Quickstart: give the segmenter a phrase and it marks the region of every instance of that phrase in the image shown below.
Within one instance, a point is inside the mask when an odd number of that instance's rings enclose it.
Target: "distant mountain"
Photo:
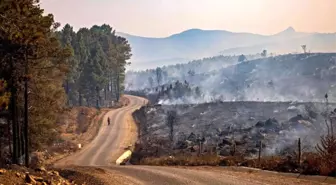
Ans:
[[[131,69],[140,69],[151,68],[164,65],[185,62],[189,60],[212,56],[220,54],[228,55],[251,54],[260,53],[263,49],[267,49],[269,53],[285,53],[302,52],[301,45],[307,45],[307,51],[311,50],[313,52],[336,52],[336,33],[307,33],[297,32],[294,28],[290,27],[274,35],[263,35],[248,33],[237,33],[221,30],[210,30],[192,29],[163,38],[153,38],[137,36],[124,33],[116,33],[128,39],[132,47],[133,56],[131,62],[135,65],[131,65]]]

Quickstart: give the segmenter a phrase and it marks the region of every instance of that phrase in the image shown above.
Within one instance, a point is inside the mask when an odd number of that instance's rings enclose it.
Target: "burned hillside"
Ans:
[[[210,103],[194,105],[160,105],[143,107],[132,115],[139,124],[139,140],[142,144],[143,155],[152,156],[154,155],[159,156],[177,153],[217,152],[217,154],[224,156],[231,155],[233,151],[234,153],[252,157],[257,155],[261,141],[263,150],[262,155],[273,155],[290,153],[300,137],[304,151],[313,151],[321,136],[326,133],[325,116],[327,112],[336,114],[336,104],[314,103],[282,102],[222,102],[220,103]],[[200,152],[199,145],[201,141],[202,147]]]
[[[173,104],[193,104],[220,101],[298,101],[306,102],[313,101],[323,101],[323,94],[328,93],[330,96],[329,101],[336,102],[336,53],[306,53],[304,54],[290,54],[263,58],[234,63],[230,65],[221,65],[217,63],[209,71],[199,70],[204,65],[198,65],[192,66],[193,62],[187,65],[171,66],[138,72],[127,73],[126,78],[126,91],[140,92],[148,96],[151,101],[153,96],[160,104],[172,105]],[[159,95],[177,82],[187,82],[190,88],[194,89],[198,88],[199,96],[194,93],[190,94],[177,91],[177,96],[165,96]],[[206,65],[214,65],[211,62]],[[223,58],[223,64],[226,62]]]

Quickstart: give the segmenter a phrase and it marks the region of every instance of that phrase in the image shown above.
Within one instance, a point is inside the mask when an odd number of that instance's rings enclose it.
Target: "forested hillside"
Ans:
[[[187,63],[183,64],[178,64],[165,66],[160,68],[150,69],[139,71],[127,71],[126,76],[125,85],[127,90],[135,90],[145,88],[149,88],[179,80],[180,81],[188,81],[192,78],[197,74],[201,74],[210,72],[214,72],[221,69],[238,63],[239,56],[228,56],[220,55],[218,56],[210,57],[197,60],[193,60]],[[255,55],[246,55],[246,59],[251,60],[261,58],[260,53]]]
[[[0,2],[0,149],[0,165],[4,164],[4,160],[8,156],[12,157],[11,163],[17,163],[26,155],[36,150],[52,144],[57,140],[59,134],[56,124],[57,116],[61,114],[66,106],[109,106],[112,100],[118,100],[123,89],[126,62],[130,57],[131,48],[126,39],[121,37],[115,36],[114,31],[109,25],[95,26],[91,28],[82,28],[76,33],[69,24],[59,31],[60,24],[55,22],[52,14],[45,14],[44,10],[40,8],[38,0],[8,0]]]

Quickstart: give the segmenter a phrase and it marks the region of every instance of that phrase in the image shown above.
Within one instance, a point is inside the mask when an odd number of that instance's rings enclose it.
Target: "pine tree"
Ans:
[[[6,0],[0,2],[0,55],[3,59],[0,68],[0,78],[2,77],[9,82],[8,86],[11,90],[11,100],[10,105],[11,119],[13,134],[13,162],[16,163],[18,158],[24,151],[26,155],[29,153],[28,149],[33,148],[35,149],[48,142],[53,135],[55,119],[56,115],[63,105],[62,98],[64,94],[60,81],[62,82],[67,71],[65,60],[68,56],[69,52],[60,47],[58,40],[55,36],[54,31],[59,24],[54,22],[52,14],[43,15],[43,11],[39,6],[37,0],[22,0],[18,1],[12,0]],[[19,121],[19,116],[24,116],[25,123]],[[26,157],[26,165],[28,162],[28,155]],[[28,129],[30,139],[28,140]],[[24,129],[24,133],[20,132]],[[30,108],[28,113],[28,106]]]
[[[124,88],[123,84],[125,76],[125,66],[129,63],[125,62],[131,57],[131,48],[126,39],[115,35],[115,31],[108,25],[105,24],[101,26],[95,25],[89,29],[83,28],[76,33],[71,34],[73,29],[67,24],[59,34],[62,44],[66,45],[71,42],[71,46],[74,52],[74,57],[78,63],[78,67],[71,68],[70,73],[75,74],[77,78],[73,78],[75,86],[71,92],[67,97],[73,102],[82,102],[83,96],[87,106],[91,106],[94,104],[103,104],[108,107],[110,101],[114,100],[118,100]],[[75,40],[71,40],[70,38],[75,38]],[[103,97],[104,101],[100,101]]]

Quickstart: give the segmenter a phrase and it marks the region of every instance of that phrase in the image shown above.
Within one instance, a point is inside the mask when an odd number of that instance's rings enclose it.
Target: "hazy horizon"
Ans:
[[[282,31],[289,27],[293,27],[296,31],[302,32],[336,33],[336,1],[332,0],[324,0],[323,2],[316,0],[298,0],[294,1],[290,0],[256,0],[252,1],[236,0],[210,0],[206,1],[186,0],[182,1],[178,0],[162,1],[164,0],[143,0],[140,2],[134,2],[130,0],[117,0],[113,2],[105,0],[96,1],[84,0],[74,0],[70,1],[62,0],[41,0],[41,7],[45,9],[45,13],[52,13],[56,21],[61,23],[63,26],[67,23],[73,26],[76,31],[81,27],[90,27],[96,24],[109,24],[119,32],[140,36],[149,37],[166,37],[189,29],[216,30],[225,30],[233,32],[246,32],[265,35],[271,35]]]

